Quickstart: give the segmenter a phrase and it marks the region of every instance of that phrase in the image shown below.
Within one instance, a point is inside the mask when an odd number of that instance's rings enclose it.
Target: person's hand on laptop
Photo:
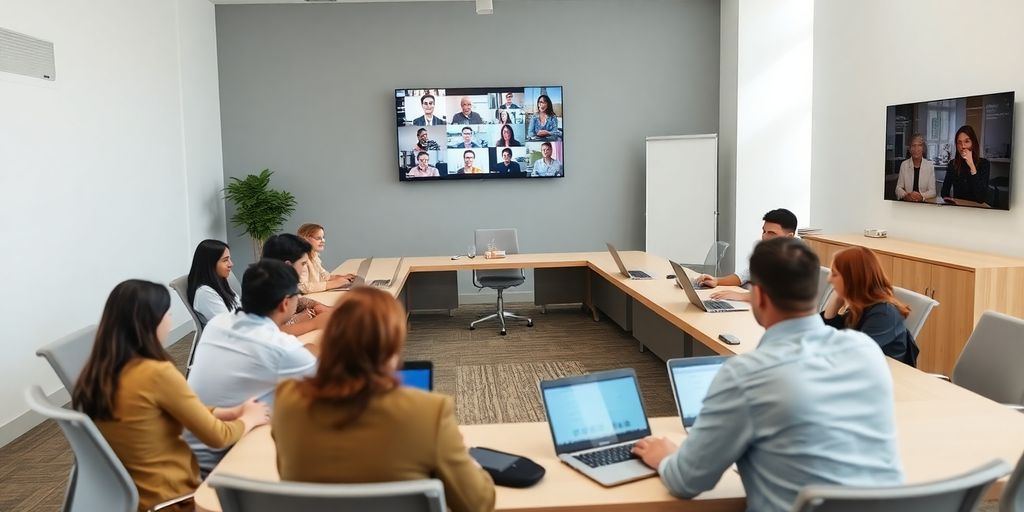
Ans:
[[[718,280],[713,276],[706,274],[701,274],[696,278],[696,282],[698,286],[709,288],[713,288],[718,286]]]
[[[347,279],[350,281],[356,277],[356,274],[352,273],[349,273],[345,274],[332,274],[329,279],[333,279],[342,278]]]
[[[731,300],[747,302],[751,302],[751,296],[750,292],[744,292],[728,290],[714,292],[709,296],[713,299],[724,300]]]
[[[330,289],[337,288],[348,284],[353,280],[346,276],[331,276],[327,283],[327,288]]]
[[[678,446],[664,437],[660,437],[648,436],[636,442],[631,452],[640,457],[645,464],[652,468],[657,469],[663,459],[676,451]]]
[[[312,308],[316,316],[326,313],[334,309],[321,303],[317,302]]]

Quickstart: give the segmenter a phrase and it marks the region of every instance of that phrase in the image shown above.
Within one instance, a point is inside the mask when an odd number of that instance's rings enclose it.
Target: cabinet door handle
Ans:
[[[934,297],[936,290],[933,289],[931,292],[930,296],[933,300],[934,298]]]
[[[929,294],[929,287],[926,287],[924,291],[924,295],[928,296]]]

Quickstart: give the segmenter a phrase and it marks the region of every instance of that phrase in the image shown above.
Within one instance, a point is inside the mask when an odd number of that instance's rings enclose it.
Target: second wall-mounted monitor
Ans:
[[[562,86],[523,87],[395,89],[399,181],[442,181],[472,179],[556,178],[565,176],[563,103]]]
[[[1014,92],[1006,92],[887,106],[886,126],[884,198],[888,200],[927,204],[939,204],[1008,210],[1010,206],[1013,128]]]

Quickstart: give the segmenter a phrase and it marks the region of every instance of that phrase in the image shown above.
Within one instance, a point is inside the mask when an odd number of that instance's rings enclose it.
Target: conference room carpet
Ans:
[[[544,414],[536,382],[541,380],[615,368],[632,367],[637,372],[648,416],[675,415],[675,408],[664,363],[650,352],[639,352],[637,341],[606,318],[598,323],[577,307],[554,308],[545,313],[531,304],[508,304],[509,310],[532,317],[536,326],[529,328],[519,322],[508,322],[508,336],[499,336],[496,323],[481,324],[474,332],[467,329],[470,321],[491,311],[493,306],[474,305],[460,307],[452,318],[445,314],[412,314],[405,356],[408,360],[432,360],[435,367],[435,390],[456,397],[456,414],[462,424],[543,421]],[[72,460],[71,452],[59,428],[51,421],[38,426],[0,450],[0,511],[51,512],[60,509]],[[191,343],[191,333],[168,349],[182,371]],[[995,512],[996,502],[989,502],[979,510]]]

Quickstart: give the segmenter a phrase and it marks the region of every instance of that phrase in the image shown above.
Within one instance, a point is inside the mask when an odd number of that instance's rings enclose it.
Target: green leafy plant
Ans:
[[[269,187],[272,171],[265,169],[257,175],[250,174],[243,179],[232,177],[229,184],[224,188],[224,197],[235,205],[235,212],[230,220],[236,226],[244,228],[243,232],[253,240],[254,255],[257,260],[261,255],[264,241],[280,230],[286,220],[294,211],[297,203],[293,195],[286,191],[273,190]]]

